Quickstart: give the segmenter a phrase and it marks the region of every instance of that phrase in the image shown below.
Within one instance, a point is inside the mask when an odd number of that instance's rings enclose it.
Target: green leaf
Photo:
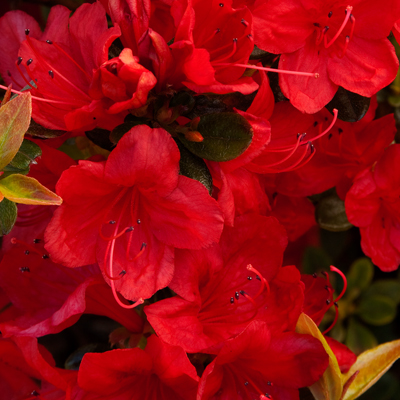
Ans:
[[[336,358],[321,332],[311,318],[303,312],[300,316],[296,326],[296,332],[298,333],[311,335],[320,341],[329,357],[329,363],[328,367],[320,379],[309,388],[316,400],[340,400],[343,388],[340,369]]]
[[[54,193],[39,183],[36,179],[19,174],[14,174],[0,180],[0,191],[5,198],[17,203],[41,205],[59,205],[62,203],[62,199]]]
[[[31,163],[36,163],[35,159],[41,155],[41,148],[36,144],[30,140],[24,139],[17,153],[13,159],[4,169],[5,172],[14,172],[25,173],[29,172],[29,168]]]
[[[315,209],[315,213],[316,221],[321,228],[331,231],[336,232],[344,231],[349,229],[353,226],[348,220],[345,211],[344,201],[339,198],[336,194],[334,194],[323,198],[319,201]]]
[[[58,137],[66,133],[66,131],[48,129],[40,125],[33,120],[32,119],[29,127],[26,133],[34,137],[44,138],[45,139]]]
[[[359,295],[361,291],[367,289],[371,282],[374,274],[374,268],[372,263],[369,259],[364,257],[358,259],[353,262],[347,275],[347,295],[354,299]]]
[[[396,303],[389,297],[382,295],[377,294],[377,295],[370,297],[363,297],[360,303],[359,307],[357,311],[358,315],[366,322],[372,325],[384,325],[389,323],[393,321],[396,315]]]
[[[10,232],[14,225],[17,218],[17,207],[15,203],[5,198],[0,202],[0,236],[6,235]]]
[[[29,92],[18,96],[0,108],[0,170],[4,170],[2,169],[11,162],[21,145],[25,134],[29,126],[31,118],[31,96]]]
[[[356,371],[360,371],[349,387],[343,399],[344,400],[352,400],[357,398],[375,383],[392,365],[400,356],[400,340],[396,340],[396,341],[385,343],[363,353],[358,357],[356,362],[343,377],[343,382],[346,382]]]
[[[396,280],[388,279],[380,280],[375,282],[363,293],[363,297],[367,298],[377,296],[375,295],[381,296],[385,296],[391,299],[396,304],[400,303],[400,282]]]
[[[182,133],[177,135],[187,149],[196,155],[207,160],[222,162],[234,159],[240,155],[248,148],[251,143],[253,134],[253,129],[247,120],[239,114],[227,112],[221,113],[208,114],[201,117],[196,131],[200,132],[204,139],[202,142],[196,142],[188,141]]]
[[[338,109],[338,119],[349,122],[355,122],[363,118],[368,110],[370,102],[370,98],[362,96],[358,94],[351,92],[347,90],[340,86],[334,97],[325,107],[332,113],[334,108]]]
[[[378,343],[375,337],[368,328],[358,322],[354,318],[350,318],[348,325],[348,330],[346,340],[346,344],[355,354],[359,354],[366,350],[376,347]]]
[[[180,174],[190,178],[198,181],[203,184],[211,195],[212,191],[212,183],[213,185],[212,177],[204,160],[198,157],[189,151],[178,141],[176,141],[181,155],[180,160]]]

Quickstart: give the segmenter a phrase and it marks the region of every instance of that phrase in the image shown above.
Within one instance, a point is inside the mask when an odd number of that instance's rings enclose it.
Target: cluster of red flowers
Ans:
[[[20,10],[7,13],[0,20],[0,74],[16,94],[29,90],[32,96],[32,119],[51,139],[30,138],[43,150],[28,174],[64,199],[61,206],[20,205],[14,230],[3,238],[0,254],[0,386],[3,397],[11,400],[156,399],[204,400],[299,399],[299,389],[314,384],[328,367],[328,356],[319,339],[295,331],[300,314],[305,313],[317,324],[338,299],[326,277],[301,275],[296,266],[282,266],[287,241],[295,241],[316,224],[310,196],[336,188],[337,200],[344,203],[349,223],[360,228],[362,249],[381,270],[392,271],[400,265],[400,145],[392,144],[396,130],[393,114],[374,120],[377,103],[373,96],[395,79],[399,63],[388,35],[400,25],[400,3],[396,0],[354,0],[351,6],[342,1],[302,0],[103,0],[80,6],[73,14],[63,6],[52,7],[44,33],[34,19]],[[107,316],[123,326],[109,336],[114,349],[100,353],[86,352],[75,370],[56,368],[50,353],[36,339],[59,332],[74,324],[83,313]],[[107,151],[77,162],[57,149],[66,139],[85,135]],[[332,338],[328,341],[344,372],[355,362],[355,355]],[[348,105],[336,100],[350,95],[372,103],[353,118],[343,117]],[[265,71],[279,72],[279,81]]]

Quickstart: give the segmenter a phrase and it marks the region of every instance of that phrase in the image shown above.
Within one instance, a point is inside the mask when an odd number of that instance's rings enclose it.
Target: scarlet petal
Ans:
[[[399,63],[394,49],[390,42],[386,39],[379,40],[363,39],[357,37],[353,37],[348,46],[345,56],[342,58],[330,58],[327,66],[329,78],[337,85],[364,96],[370,97],[378,91],[392,82],[396,75]]]

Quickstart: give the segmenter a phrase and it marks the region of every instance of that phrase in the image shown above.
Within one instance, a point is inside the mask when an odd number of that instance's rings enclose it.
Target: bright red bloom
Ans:
[[[86,353],[82,360],[78,376],[78,384],[81,389],[79,399],[84,400],[100,397],[105,400],[169,400],[173,399],[180,400],[195,400],[198,378],[195,369],[181,348],[167,345],[153,334],[148,340],[144,350],[138,348],[114,350],[103,353]]]
[[[148,298],[171,281],[174,269],[173,260],[174,247],[196,249],[206,247],[218,241],[223,227],[223,219],[216,201],[210,197],[204,186],[199,182],[179,175],[179,150],[171,136],[162,129],[153,129],[143,125],[132,128],[121,140],[105,162],[96,163],[85,161],[63,173],[57,186],[57,191],[63,198],[63,204],[57,211],[46,232],[46,247],[54,260],[70,267],[85,265],[98,261],[107,280],[128,299]]]
[[[176,266],[176,273],[170,287],[178,296],[158,302],[145,308],[148,319],[161,338],[171,344],[181,346],[188,352],[207,352],[216,353],[224,341],[237,335],[255,318],[266,321],[271,330],[293,330],[300,314],[303,300],[302,286],[299,273],[295,267],[280,268],[286,241],[284,231],[274,218],[254,215],[246,215],[236,219],[234,228],[225,228],[219,244],[208,250],[194,252],[184,251],[177,253]]]
[[[110,130],[122,123],[129,110],[141,107],[146,103],[148,92],[156,83],[155,77],[126,52],[118,58],[107,63],[109,45],[121,34],[118,26],[108,29],[104,8],[99,3],[82,5],[69,19],[70,11],[61,5],[52,9],[45,32],[41,33],[36,22],[30,17],[22,13],[8,13],[0,21],[0,27],[4,26],[7,33],[11,28],[21,30],[17,41],[12,41],[7,35],[2,35],[1,44],[10,49],[1,72],[6,83],[15,82],[18,88],[30,85],[33,97],[33,118],[42,125],[51,129],[74,131],[90,130],[97,126]]]
[[[143,37],[139,47],[139,55],[142,63],[148,68],[153,70],[158,80],[157,89],[164,90],[172,86],[176,90],[186,87],[198,93],[210,92],[223,94],[236,91],[246,94],[252,93],[258,88],[258,84],[250,77],[241,77],[246,69],[226,65],[226,63],[247,63],[254,46],[252,31],[252,16],[247,8],[233,9],[230,1],[221,2],[217,0],[180,0],[175,2],[171,8],[171,13],[177,26],[173,42],[168,46],[164,38],[157,32],[149,29],[148,34]]]
[[[373,167],[360,173],[356,178],[352,187],[346,196],[345,203],[346,213],[350,222],[360,228],[361,238],[361,246],[365,254],[371,258],[372,262],[384,271],[392,271],[398,269],[400,262],[400,170],[398,161],[400,156],[400,145],[396,144],[388,147],[383,155]]]
[[[400,11],[397,0],[382,2],[375,0],[355,0],[350,3],[346,1],[298,0],[257,0],[250,7],[254,18],[255,44],[261,48],[275,54],[281,54],[279,68],[287,70],[319,73],[319,78],[280,74],[280,84],[282,91],[295,107],[304,112],[315,113],[330,101],[340,86],[358,94],[369,97],[393,81],[398,69],[398,61],[393,47],[387,38],[395,22],[400,16]]]
[[[201,378],[198,393],[198,400],[236,400],[257,398],[262,400],[271,399],[297,400],[299,396],[297,388],[312,385],[322,374],[328,365],[328,356],[318,340],[308,335],[303,335],[291,332],[272,334],[265,323],[253,321],[244,332],[234,339],[227,341],[221,351],[213,362],[208,365]]]
[[[339,365],[340,369],[342,373],[346,373],[350,368],[357,360],[357,356],[345,345],[332,338],[327,336],[325,339],[334,353]]]
[[[361,171],[369,167],[382,155],[384,150],[393,141],[396,130],[394,116],[390,115],[374,120],[375,107],[371,106],[371,108],[362,120],[353,123],[337,120],[330,132],[317,140],[313,142],[315,147],[315,156],[305,165],[297,170],[278,175],[276,181],[277,191],[288,195],[307,196],[323,192],[335,186],[339,197],[344,199],[356,175]],[[324,110],[315,115],[314,129],[322,130],[331,116],[328,111]]]
[[[42,346],[38,344],[36,338],[26,337],[19,337],[12,340],[8,339],[0,339],[0,385],[4,398],[8,400],[19,400],[39,398],[43,398],[55,400],[64,400],[68,385],[75,379],[77,372],[60,369],[55,367],[55,363],[50,353]]]

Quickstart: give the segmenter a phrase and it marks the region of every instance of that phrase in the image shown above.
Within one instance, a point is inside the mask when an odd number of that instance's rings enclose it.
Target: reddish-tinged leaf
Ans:
[[[13,202],[25,204],[48,205],[59,205],[62,203],[62,199],[57,195],[39,183],[36,179],[19,174],[13,174],[1,180],[0,181],[0,191],[3,195],[5,197]]]
[[[14,157],[21,145],[25,134],[30,124],[32,107],[31,106],[31,97],[30,92],[17,97],[0,108],[0,170],[2,170]]]
[[[366,351],[359,356],[356,362],[344,376],[343,374],[343,382],[345,386],[348,381],[356,371],[360,371],[351,384],[350,384],[348,389],[343,398],[343,400],[352,400],[357,398],[362,394],[370,387],[380,379],[380,378],[400,356],[400,340],[393,341],[383,344],[373,349]]]
[[[300,316],[296,328],[296,332],[304,334],[310,334],[316,338],[321,342],[329,356],[329,365],[321,378],[309,388],[310,389],[316,400],[340,400],[342,393],[342,385],[340,369],[336,358],[321,332],[310,317],[303,313]]]

